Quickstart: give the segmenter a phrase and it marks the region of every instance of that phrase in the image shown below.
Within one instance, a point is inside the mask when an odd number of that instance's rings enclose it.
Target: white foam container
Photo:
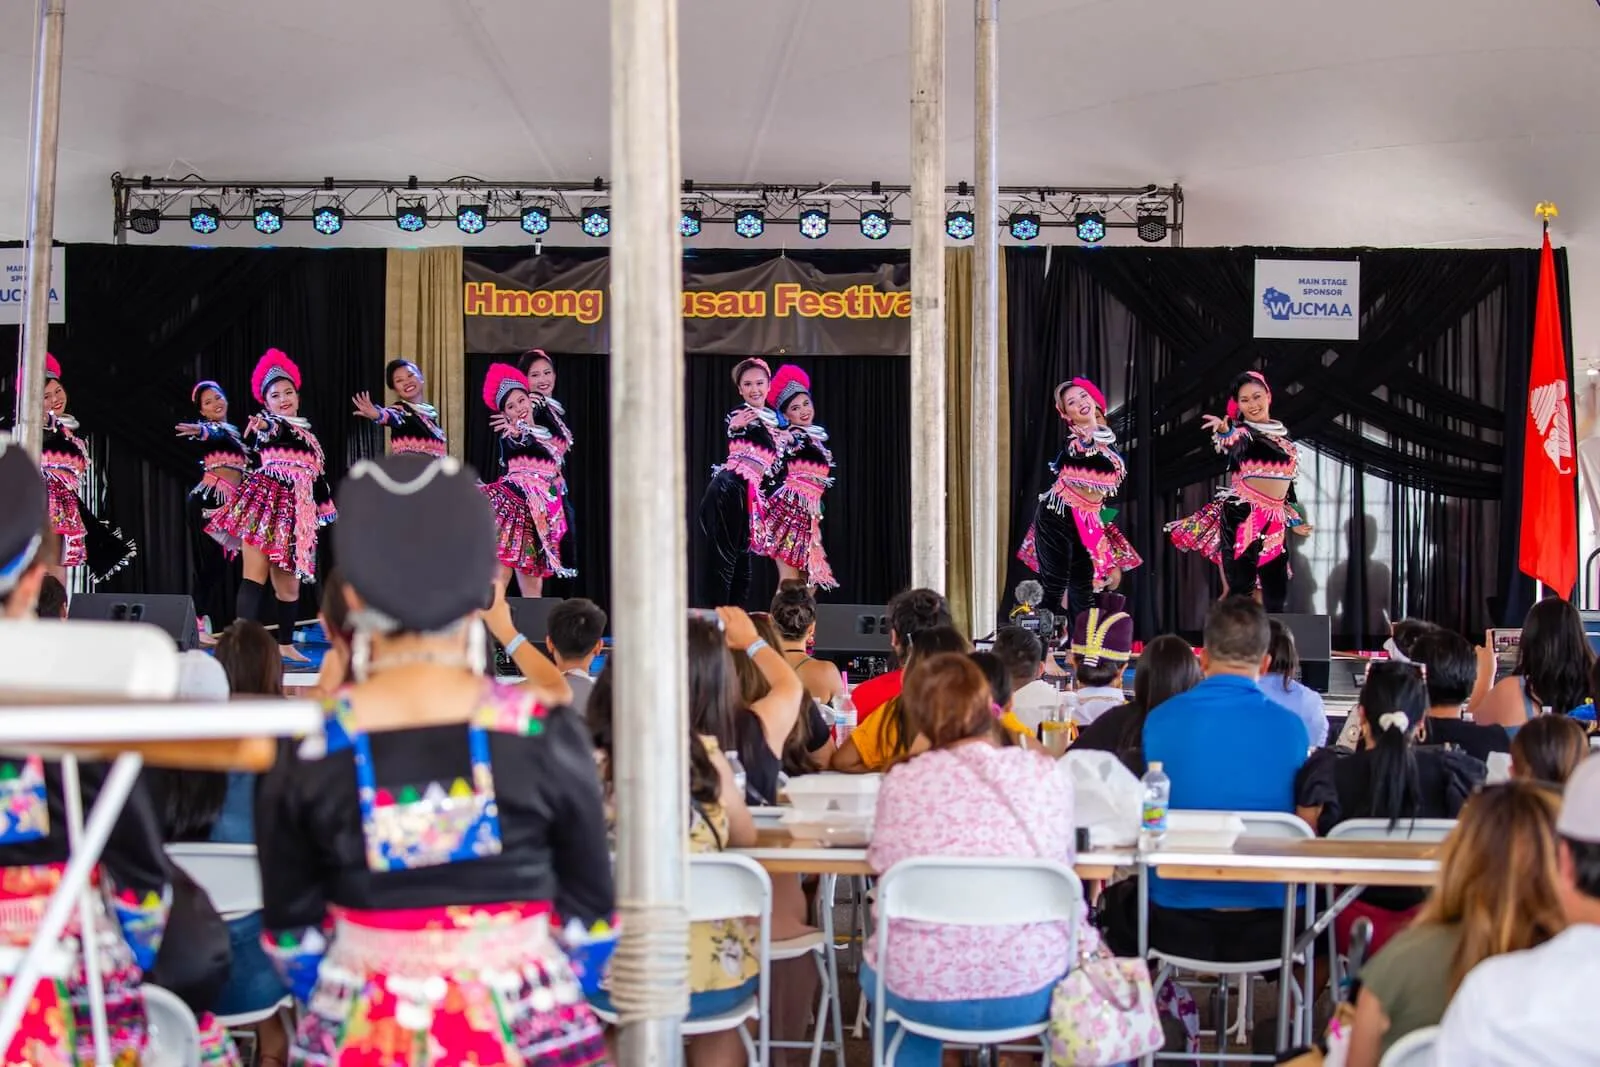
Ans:
[[[797,816],[804,821],[828,821],[833,815],[871,818],[875,810],[882,775],[877,774],[856,775],[831,772],[798,776],[787,783],[785,793]]]
[[[1236,814],[1201,810],[1171,810],[1168,814],[1167,832],[1162,844],[1163,848],[1230,850],[1235,842],[1246,831],[1245,823]]]

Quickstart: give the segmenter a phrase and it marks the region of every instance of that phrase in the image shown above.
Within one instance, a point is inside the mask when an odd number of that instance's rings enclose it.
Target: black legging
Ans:
[[[1289,551],[1286,543],[1281,554],[1266,564],[1257,563],[1264,543],[1259,537],[1250,543],[1242,554],[1234,556],[1238,527],[1249,518],[1250,504],[1237,500],[1225,502],[1220,530],[1221,539],[1220,548],[1223,572],[1231,595],[1250,596],[1259,585],[1263,605],[1268,613],[1283,613],[1287,603],[1289,574]],[[1286,529],[1285,537],[1291,536]]]
[[[240,565],[236,560],[230,561],[217,541],[205,533],[205,512],[212,505],[192,496],[187,505],[191,534],[191,548],[194,567],[193,585],[196,614],[210,618],[213,633],[219,633],[235,619],[234,603]]]
[[[1083,545],[1073,515],[1058,513],[1042,501],[1038,506],[1035,519],[1035,547],[1044,594],[1043,607],[1052,612],[1066,611],[1069,622],[1094,605],[1094,564],[1088,549]]]
[[[751,577],[749,504],[747,482],[737,474],[727,469],[714,474],[700,503],[699,522],[705,544],[701,594],[696,601],[701,607],[741,606],[749,587]]]

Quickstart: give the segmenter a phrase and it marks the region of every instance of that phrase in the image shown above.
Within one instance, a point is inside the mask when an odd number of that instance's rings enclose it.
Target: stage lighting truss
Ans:
[[[273,236],[304,222],[326,237],[341,233],[346,221],[390,223],[411,234],[453,216],[463,237],[482,237],[504,222],[520,228],[526,236],[544,239],[565,232],[601,240],[611,233],[608,187],[603,178],[584,182],[490,181],[468,176],[443,180],[346,181],[329,178],[294,183],[141,178],[113,175],[114,235],[155,233],[163,222],[226,226],[256,224],[258,207],[277,205],[278,230],[256,228],[264,236]],[[838,232],[831,225],[833,215],[856,221],[859,240],[885,241],[911,213],[909,187],[879,183],[795,185],[686,182],[682,193],[679,233],[704,240],[717,238],[716,228],[729,227],[733,236],[754,237],[773,224],[792,224],[807,239],[820,241]],[[1043,240],[1065,227],[1086,244],[1115,243],[1118,229],[1145,241],[1182,245],[1183,197],[1180,187],[1150,185],[1139,187],[1001,187],[995,223],[1014,240]],[[977,229],[970,184],[947,189],[946,233],[950,240],[971,240]],[[198,220],[191,210],[202,202],[207,210]],[[1097,217],[1102,230],[1080,224]]]
[[[830,211],[824,206],[807,206],[801,210],[797,220],[798,232],[805,238],[816,240],[826,237],[830,228]]]

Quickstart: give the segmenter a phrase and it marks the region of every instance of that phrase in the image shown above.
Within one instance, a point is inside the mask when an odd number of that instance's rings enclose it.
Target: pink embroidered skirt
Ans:
[[[305,582],[314,582],[318,531],[322,522],[312,495],[312,476],[291,475],[279,477],[262,469],[249,474],[228,503],[214,512],[205,531],[220,543],[230,556],[247,546],[260,550],[271,564]]]
[[[548,477],[527,473],[510,473],[495,482],[483,484],[480,488],[491,504],[497,528],[497,557],[501,564],[520,574],[529,574],[541,578],[574,576],[575,572],[562,567],[558,547],[566,532],[566,521],[560,498],[553,490],[553,483]]]
[[[761,530],[763,541],[760,553],[794,568],[807,578],[809,584],[821,589],[837,588],[837,584],[824,550],[820,531],[821,511],[820,488],[814,498],[806,491],[812,487],[786,483],[767,499]]]

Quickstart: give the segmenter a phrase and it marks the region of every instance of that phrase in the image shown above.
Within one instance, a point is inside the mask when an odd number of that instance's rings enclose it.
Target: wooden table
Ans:
[[[1161,848],[1144,857],[1161,877],[1179,880],[1402,887],[1432,887],[1437,874],[1441,841],[1375,841],[1321,838],[1300,840],[1243,837],[1229,850]]]
[[[757,825],[757,846],[751,849],[731,850],[755,860],[771,874],[822,874],[846,876],[871,876],[877,873],[867,862],[866,847],[831,847],[820,841],[794,838],[786,828]],[[1134,849],[1085,852],[1078,855],[1075,870],[1083,880],[1108,880],[1116,869],[1131,867],[1135,861]]]

